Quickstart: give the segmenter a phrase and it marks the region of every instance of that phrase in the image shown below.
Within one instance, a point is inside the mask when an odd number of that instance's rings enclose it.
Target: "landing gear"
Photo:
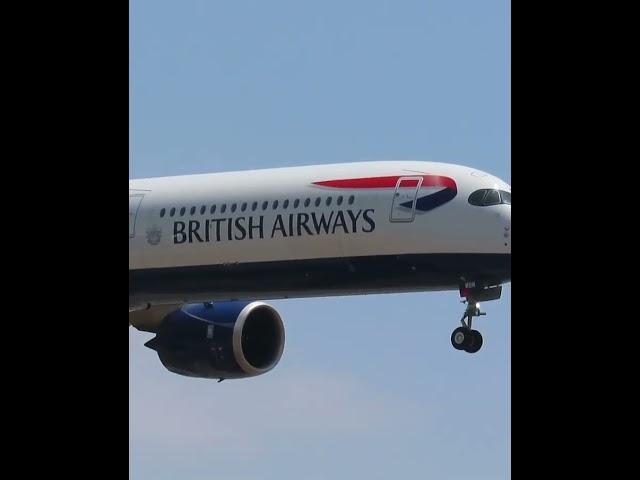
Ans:
[[[461,296],[466,298],[467,307],[461,320],[462,326],[455,329],[451,336],[451,343],[456,350],[463,350],[469,353],[475,353],[479,351],[483,344],[483,338],[479,331],[472,329],[472,318],[487,314],[480,311],[479,301],[494,300],[500,298],[501,292],[501,286],[497,286],[478,288],[474,285],[466,285],[460,289]]]
[[[476,353],[481,347],[483,343],[483,338],[479,331],[470,329],[466,327],[459,327],[453,331],[451,338],[451,342],[454,348],[458,350],[463,350],[469,353]]]
[[[479,331],[472,329],[472,318],[475,316],[485,315],[486,313],[480,311],[478,303],[470,303],[467,308],[461,320],[462,326],[455,329],[451,336],[451,343],[456,350],[463,350],[469,353],[476,353],[482,347],[483,339]]]

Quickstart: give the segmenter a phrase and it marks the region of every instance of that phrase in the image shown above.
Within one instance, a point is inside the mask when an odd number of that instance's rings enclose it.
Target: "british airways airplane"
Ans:
[[[481,315],[480,302],[499,299],[503,283],[511,280],[511,188],[505,182],[485,172],[458,165],[412,161],[395,161],[327,165],[131,180],[129,186],[129,321],[135,328],[156,334],[146,345],[156,351],[166,369],[185,376],[220,379],[243,378],[263,374],[274,368],[282,356],[285,340],[284,326],[278,311],[261,300],[303,297],[429,291],[458,290],[467,305],[459,327],[450,335],[453,348],[475,354],[483,344],[481,333],[471,327],[473,318]]]

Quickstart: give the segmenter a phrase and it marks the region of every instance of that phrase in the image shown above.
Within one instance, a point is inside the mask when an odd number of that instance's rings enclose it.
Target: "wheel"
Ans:
[[[470,334],[470,330],[464,327],[457,327],[453,332],[451,336],[451,342],[453,347],[457,350],[464,350],[466,345],[472,337]]]
[[[470,330],[470,342],[466,346],[465,351],[469,353],[475,353],[480,350],[483,344],[483,340],[482,336],[479,331],[475,330]]]

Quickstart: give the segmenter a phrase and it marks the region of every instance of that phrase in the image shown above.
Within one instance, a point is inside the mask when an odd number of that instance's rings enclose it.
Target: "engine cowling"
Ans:
[[[264,374],[276,366],[284,352],[285,334],[284,325],[278,312],[271,306],[262,302],[224,302],[213,304],[188,304],[168,314],[162,321],[154,338],[144,345],[157,352],[161,362],[170,371],[181,375],[193,377],[219,379],[245,378]]]

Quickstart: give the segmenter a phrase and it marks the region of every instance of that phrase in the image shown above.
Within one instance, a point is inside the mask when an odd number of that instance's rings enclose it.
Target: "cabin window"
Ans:
[[[317,199],[316,197],[315,206],[318,207],[319,207],[321,203],[321,199],[319,196]]]
[[[268,207],[268,201],[264,201],[262,205],[262,210],[266,210]]]
[[[300,203],[300,200],[298,199],[297,198],[294,202],[294,208],[298,208]]]
[[[196,211],[196,207],[194,206],[192,206],[190,210],[190,215],[194,216],[192,215],[194,215]]]
[[[220,213],[224,214],[226,211],[226,206],[227,208],[226,204],[224,204],[221,206]]]
[[[306,200],[305,198],[304,206],[307,207],[310,205],[310,200],[308,197]]]
[[[170,216],[172,217],[174,216],[176,212],[176,208],[174,206],[172,209],[171,207]]]
[[[326,200],[326,206],[330,206],[332,202],[332,197],[328,197]]]
[[[235,213],[235,212],[237,208],[237,204],[235,202],[233,205],[232,203],[231,209],[231,213]]]
[[[206,211],[206,206],[202,205],[200,211],[200,215],[204,215]]]
[[[350,196],[348,201],[349,205],[352,205],[354,202],[355,198],[352,194],[352,196]]]
[[[258,203],[254,201],[252,204],[252,211],[255,211],[257,209]]]
[[[166,210],[165,208],[162,208],[160,212],[160,217],[163,218],[165,216]]]
[[[274,210],[277,209],[279,203],[278,200],[275,200],[273,203],[272,207]]]
[[[180,210],[180,216],[184,216],[185,212],[186,212],[186,208],[184,207],[183,206]]]
[[[216,205],[212,205],[210,209],[210,214],[214,214],[216,210]]]
[[[283,205],[283,209],[287,209],[289,205],[289,201],[287,198],[285,201],[284,199]]]
[[[247,203],[245,202],[243,202],[241,207],[241,211],[244,212],[245,212],[247,207]]]
[[[343,197],[341,196],[340,195],[337,199],[337,204],[338,206],[342,205],[343,201]]]

